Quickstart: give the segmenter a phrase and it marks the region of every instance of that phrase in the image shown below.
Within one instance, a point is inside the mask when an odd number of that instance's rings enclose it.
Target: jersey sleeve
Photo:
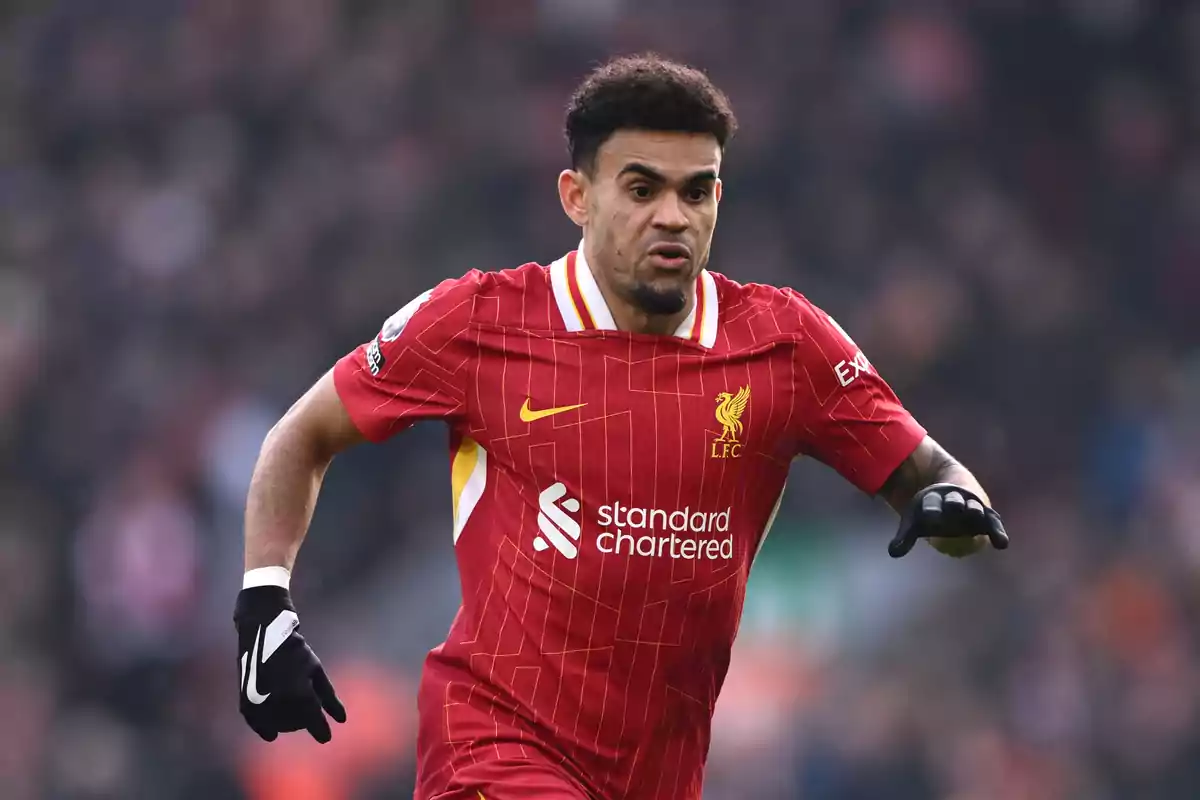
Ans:
[[[826,464],[863,492],[874,495],[924,438],[926,431],[903,406],[893,390],[876,371],[859,347],[828,314],[797,294],[803,328],[796,354],[796,392],[807,399],[801,406],[799,438],[802,452]]]
[[[339,359],[334,368],[334,382],[340,398],[356,427],[370,441],[381,442],[419,421],[437,419],[452,421],[466,413],[466,363],[470,356],[468,333],[480,273],[473,271],[462,278],[448,280],[421,294],[390,316],[375,337]]]

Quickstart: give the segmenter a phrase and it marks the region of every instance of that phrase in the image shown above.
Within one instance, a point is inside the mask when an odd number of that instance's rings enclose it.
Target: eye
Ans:
[[[687,192],[687,198],[690,202],[699,203],[706,199],[710,193],[706,187],[699,186],[690,188]]]
[[[652,190],[648,185],[642,184],[635,184],[630,187],[630,193],[637,199],[643,200],[648,199],[652,196]]]

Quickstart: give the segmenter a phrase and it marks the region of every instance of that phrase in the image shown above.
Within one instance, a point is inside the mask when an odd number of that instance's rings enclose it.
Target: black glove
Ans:
[[[977,495],[955,484],[941,483],[929,486],[917,493],[902,517],[897,533],[889,545],[888,552],[894,558],[900,558],[910,551],[919,538],[972,538],[979,535],[986,535],[995,549],[1002,550],[1008,547],[1009,539],[999,514],[984,504]]]
[[[237,598],[234,620],[239,642],[240,689],[240,710],[250,727],[266,741],[274,741],[279,733],[306,729],[318,742],[325,743],[331,740],[331,731],[325,713],[340,723],[345,721],[346,713],[317,657],[297,629],[299,623],[288,590],[279,586],[258,586],[241,590]]]

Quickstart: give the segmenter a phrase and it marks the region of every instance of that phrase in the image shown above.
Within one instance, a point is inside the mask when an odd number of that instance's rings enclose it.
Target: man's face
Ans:
[[[694,281],[708,261],[721,190],[718,174],[721,160],[720,146],[712,135],[631,130],[618,131],[599,148],[592,176],[582,176],[587,236],[600,278],[624,300],[647,314],[668,315],[681,312]]]

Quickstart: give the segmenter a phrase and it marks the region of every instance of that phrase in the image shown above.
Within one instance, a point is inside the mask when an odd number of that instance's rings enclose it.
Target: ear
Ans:
[[[558,180],[558,188],[561,204],[566,215],[578,226],[583,227],[588,222],[587,199],[586,195],[589,187],[588,177],[580,171],[574,170],[565,170],[560,173]]]
[[[714,183],[714,198],[719,205],[722,196],[723,186],[722,182],[719,177]]]

